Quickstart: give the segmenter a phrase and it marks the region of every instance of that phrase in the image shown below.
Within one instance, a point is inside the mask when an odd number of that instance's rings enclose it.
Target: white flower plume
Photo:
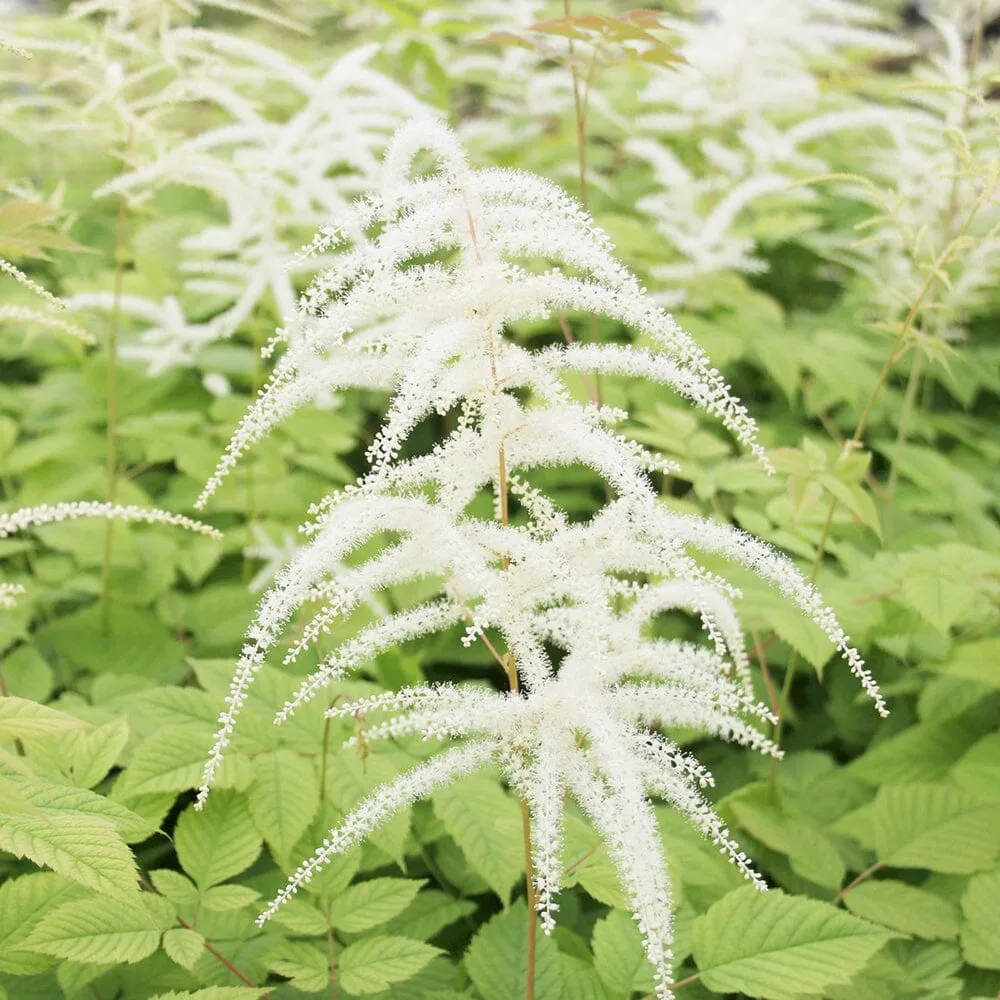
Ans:
[[[288,665],[363,604],[377,613],[324,656],[277,715],[277,723],[388,648],[443,629],[466,626],[464,643],[483,641],[511,683],[509,694],[468,686],[409,688],[333,712],[387,714],[365,738],[417,735],[465,741],[376,792],[346,818],[264,914],[264,919],[334,854],[367,835],[394,812],[471,769],[495,763],[523,798],[532,820],[537,904],[547,930],[555,917],[563,795],[574,798],[608,845],[655,968],[659,997],[670,996],[670,887],[649,796],[660,796],[677,808],[762,886],[700,792],[709,775],[658,728],[682,725],[771,754],[781,753],[755,724],[771,715],[753,696],[734,588],[699,564],[697,552],[722,555],[758,573],[814,621],[840,649],[881,712],[885,708],[872,677],[816,590],[784,555],[729,525],[669,511],[648,476],[665,463],[615,431],[621,412],[576,401],[572,385],[582,375],[646,377],[668,386],[721,420],[742,443],[766,462],[749,415],[688,335],[644,293],[585,213],[554,186],[523,172],[471,169],[452,133],[436,121],[421,120],[401,128],[387,150],[383,189],[313,244],[322,254],[350,241],[312,285],[278,340],[287,346],[268,385],[243,420],[201,500],[205,502],[244,450],[322,388],[379,387],[393,392],[386,417],[368,452],[372,468],[358,483],[316,505],[304,532],[312,538],[289,562],[260,602],[237,667],[196,804],[203,805],[254,679],[301,609],[310,609],[283,656]],[[529,350],[508,336],[511,323],[557,312],[598,312],[642,336],[645,346],[594,343]],[[610,500],[591,520],[573,524],[531,480],[534,469],[568,464],[586,464],[608,484]],[[454,426],[429,453],[406,454],[411,430],[428,415],[456,411]],[[696,616],[710,640],[705,646],[656,637],[656,616],[676,612]],[[434,581],[437,597],[380,611],[374,600],[382,590],[413,580]],[[473,516],[471,503],[486,493],[494,496],[495,520]],[[438,161],[433,173],[414,170],[425,149]]]
[[[84,518],[93,518],[131,523],[160,524],[177,527],[216,538],[223,537],[219,531],[208,524],[171,512],[155,508],[145,508],[134,505],[119,505],[108,502],[90,501],[72,501],[21,508],[9,513],[0,512],[0,539],[37,526]],[[14,607],[17,597],[25,592],[23,586],[0,581],[0,607]]]

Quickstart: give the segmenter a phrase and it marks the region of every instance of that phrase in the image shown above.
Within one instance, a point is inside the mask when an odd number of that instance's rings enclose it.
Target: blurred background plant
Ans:
[[[5,4],[0,5],[0,485],[3,511],[79,498],[189,512],[240,416],[267,376],[266,344],[323,258],[301,260],[295,250],[344,203],[375,188],[378,159],[394,127],[417,109],[434,108],[457,128],[474,162],[535,170],[583,198],[628,265],[704,347],[757,418],[780,474],[772,478],[736,452],[717,427],[661,388],[581,376],[574,392],[630,411],[627,433],[678,466],[655,480],[670,511],[716,516],[777,544],[818,584],[879,678],[893,714],[880,724],[821,632],[785,609],[750,575],[739,579],[758,695],[780,719],[772,733],[787,753],[777,767],[720,742],[670,730],[716,773],[712,802],[769,883],[783,891],[746,895],[735,870],[663,805],[655,809],[674,885],[678,997],[722,995],[860,998],[990,998],[1000,993],[998,730],[1000,583],[997,294],[997,5],[992,2],[670,1],[644,13],[623,4],[424,0]],[[269,724],[302,678],[269,661],[209,806],[195,814],[193,792],[259,586],[295,549],[303,510],[363,472],[384,396],[320,393],[257,447],[220,487],[207,516],[224,538],[140,528],[66,520],[0,539],[3,581],[26,589],[0,616],[0,655],[9,696],[0,704],[0,986],[9,998],[358,997],[513,1000],[524,995],[524,863],[517,797],[494,775],[473,776],[409,809],[330,869],[262,932],[253,918],[325,832],[371,789],[426,758],[419,739],[367,743],[363,720],[323,717],[327,703],[306,705],[279,731]],[[604,848],[577,814],[568,815],[559,929],[538,943],[536,997],[609,1000],[646,995],[653,979]],[[334,704],[429,681],[495,677],[495,663],[456,629],[382,652],[359,677],[330,688]],[[557,315],[509,330],[524,345],[630,338],[612,319]],[[596,475],[573,466],[539,473],[535,483],[580,521],[607,499]],[[429,582],[396,586],[320,639],[319,649],[427,596]],[[687,616],[657,619],[657,635],[684,640],[697,632]],[[452,414],[414,428],[413,450],[426,451]],[[44,302],[17,274],[71,305]]]

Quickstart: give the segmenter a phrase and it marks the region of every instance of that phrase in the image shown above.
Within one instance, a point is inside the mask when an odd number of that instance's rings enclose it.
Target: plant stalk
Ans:
[[[535,905],[534,869],[532,852],[530,811],[526,800],[521,798],[521,807],[526,879],[526,895],[528,906],[527,947],[527,961],[525,991],[525,1000],[534,1000],[535,995],[537,932],[537,911]],[[501,438],[498,454],[497,488],[499,501],[499,519],[504,527],[509,526],[509,508],[508,473],[505,447]],[[511,690],[516,693],[520,690],[515,658],[509,650],[502,658],[484,635],[485,641],[493,654],[503,665]],[[489,346],[489,359],[494,395],[501,392],[496,362],[496,348],[491,328]],[[483,261],[478,242],[475,220],[466,205],[466,217],[476,259],[481,265]],[[505,572],[509,570],[510,562],[508,555],[503,555],[502,564]]]
[[[107,400],[106,437],[106,500],[114,503],[118,482],[117,423],[118,417],[118,342],[121,314],[120,306],[123,288],[127,229],[127,201],[123,194],[119,199],[115,251],[115,272],[113,288],[113,306],[110,318],[107,348],[106,394]],[[110,633],[111,600],[110,595],[110,575],[113,546],[114,521],[109,518],[105,523],[101,578],[102,621],[105,634]]]

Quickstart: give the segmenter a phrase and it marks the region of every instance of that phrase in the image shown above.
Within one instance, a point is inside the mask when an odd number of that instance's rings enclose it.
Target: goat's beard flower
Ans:
[[[764,887],[698,790],[711,776],[653,725],[691,727],[772,754],[781,753],[754,724],[772,716],[753,696],[732,586],[697,563],[692,550],[724,555],[758,572],[815,621],[837,645],[882,712],[885,707],[870,674],[820,597],[789,560],[747,534],[719,522],[672,513],[660,502],[647,473],[669,465],[613,430],[621,412],[575,400],[570,381],[582,375],[646,376],[672,388],[722,421],[766,465],[752,419],[684,331],[650,301],[585,213],[551,184],[517,171],[471,170],[454,136],[436,121],[420,120],[401,128],[388,148],[382,193],[361,203],[340,228],[321,235],[312,249],[324,253],[352,241],[315,282],[280,339],[288,344],[270,383],[244,418],[201,500],[204,504],[243,451],[321,388],[380,387],[394,392],[387,416],[368,453],[373,467],[356,485],[318,505],[305,531],[312,536],[263,597],[240,658],[197,802],[203,804],[255,675],[302,604],[319,605],[284,658],[290,664],[332,627],[385,588],[420,579],[440,582],[439,597],[380,615],[324,657],[276,717],[279,723],[334,682],[398,643],[464,623],[467,641],[485,643],[514,688],[506,695],[468,685],[415,688],[332,709],[332,714],[389,714],[369,736],[420,735],[463,741],[375,792],[346,817],[261,916],[264,921],[334,854],[365,837],[395,812],[473,768],[496,764],[523,799],[531,817],[537,905],[546,931],[555,918],[564,796],[575,799],[606,842],[627,892],[663,997],[670,996],[670,886],[649,795],[661,795],[720,845],[758,886]],[[533,352],[504,336],[511,322],[557,311],[602,313],[644,335],[650,347],[569,344]],[[535,468],[575,463],[588,466],[606,481],[613,498],[589,522],[573,524],[529,479]],[[655,638],[650,621],[674,609],[700,616],[711,643],[706,647]],[[457,408],[456,427],[428,453],[403,459],[400,451],[418,421]],[[496,519],[476,518],[469,507],[484,489],[493,491]],[[440,161],[437,172],[414,177],[414,160],[426,148]],[[560,269],[528,269],[528,259],[558,261]],[[358,562],[357,550],[381,539],[382,546]],[[547,651],[555,645],[566,653],[557,667]],[[490,637],[499,633],[507,647],[500,653]],[[511,497],[520,509],[512,524]]]

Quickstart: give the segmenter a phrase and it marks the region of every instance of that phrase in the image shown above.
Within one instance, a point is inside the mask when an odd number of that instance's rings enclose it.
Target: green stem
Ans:
[[[320,775],[319,800],[320,804],[324,803],[326,790],[328,768],[330,732],[332,720],[328,715],[324,720],[324,725],[322,741]]]
[[[700,979],[701,977],[701,972],[696,972],[672,984],[671,989],[675,991]],[[656,993],[652,992],[643,997],[643,1000],[656,1000]]]
[[[258,315],[254,318],[253,329],[254,367],[252,375],[252,398],[256,398],[264,381],[262,350],[264,329],[262,318]],[[259,519],[258,500],[254,470],[255,462],[251,460],[246,465],[247,516],[246,521],[246,534],[248,543],[253,539],[253,529]],[[250,581],[252,574],[252,559],[244,553],[242,573],[244,585]]]
[[[925,356],[921,353],[915,357],[909,375],[906,392],[899,422],[896,441],[892,456],[885,497],[886,506],[885,515],[885,529],[887,541],[891,534],[894,497],[898,483],[900,463],[906,446],[910,421],[915,409],[916,399],[922,375]]]
[[[839,891],[833,901],[834,905],[838,904],[843,900],[844,896],[885,866],[885,862],[881,861],[877,861],[858,875],[853,881]]]
[[[336,969],[336,963],[335,940],[330,913],[330,907],[328,903],[324,907],[324,912],[327,923],[327,939],[328,959],[329,981],[329,994],[330,1000],[337,1000]]]
[[[106,434],[106,500],[114,503],[117,488],[118,476],[117,431],[118,405],[117,391],[118,385],[118,341],[121,313],[120,308],[124,277],[127,216],[127,201],[122,195],[119,201],[115,251],[115,273],[113,291],[113,305],[109,326],[106,383],[107,411]],[[113,543],[113,521],[107,518],[105,525],[101,578],[101,596],[104,633],[110,632],[111,601],[110,596],[110,574]]]
[[[580,194],[580,200],[585,210],[589,210],[589,196],[587,180],[587,147],[586,122],[592,83],[599,49],[595,47],[582,85],[576,68],[574,43],[571,37],[568,42],[568,60],[572,81]],[[602,377],[599,372],[594,374],[594,397],[598,407],[602,406]],[[590,313],[591,342],[597,343],[600,338],[597,314]],[[563,6],[566,19],[571,17],[571,0],[564,0]]]

